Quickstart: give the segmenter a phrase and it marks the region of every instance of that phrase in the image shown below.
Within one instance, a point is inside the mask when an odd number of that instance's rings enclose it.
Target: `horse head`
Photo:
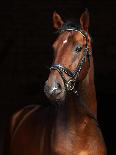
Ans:
[[[56,40],[53,44],[54,56],[54,60],[52,65],[50,69],[50,72],[49,77],[45,84],[44,91],[47,97],[51,100],[57,101],[61,101],[65,99],[67,93],[73,93],[77,95],[78,95],[78,93],[77,89],[78,85],[87,75],[90,65],[91,45],[91,39],[88,31],[89,25],[89,14],[87,9],[81,16],[80,19],[80,24],[79,24],[69,21],[65,23],[63,21],[59,14],[55,12],[53,14],[53,25],[59,34]]]

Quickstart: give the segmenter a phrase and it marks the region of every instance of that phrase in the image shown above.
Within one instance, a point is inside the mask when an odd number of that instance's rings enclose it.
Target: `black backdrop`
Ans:
[[[115,97],[116,93],[115,89],[116,85],[115,83],[116,75],[116,54],[115,50],[116,22],[115,18],[116,14],[115,10],[116,8],[116,1],[104,1],[90,0],[86,1],[78,0],[67,0],[39,1],[23,0],[25,1],[18,0],[14,1],[0,1],[0,155],[1,155],[6,133],[7,133],[8,122],[13,113],[26,105],[31,104],[47,104],[49,101],[45,97],[43,91],[44,83],[48,76],[49,71],[48,68],[52,61],[52,50],[51,45],[56,36],[53,32],[52,25],[52,14],[55,9],[62,17],[65,20],[73,18],[78,19],[85,8],[89,8],[91,20],[90,25],[90,32],[92,36],[93,40],[93,50],[95,69],[95,80],[98,104],[98,118],[105,140],[108,150],[108,155],[115,155],[114,129],[115,119]]]

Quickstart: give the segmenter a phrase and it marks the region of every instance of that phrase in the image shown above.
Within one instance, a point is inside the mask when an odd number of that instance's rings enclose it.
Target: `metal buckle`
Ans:
[[[75,80],[71,79],[69,81],[68,80],[66,84],[66,88],[69,92],[70,91],[74,90],[75,84]]]

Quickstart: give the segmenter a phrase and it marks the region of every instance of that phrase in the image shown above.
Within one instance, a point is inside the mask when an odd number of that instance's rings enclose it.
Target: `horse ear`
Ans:
[[[53,24],[54,28],[58,29],[61,28],[64,23],[59,14],[55,12],[53,14]]]
[[[84,12],[84,14],[83,12],[80,18],[80,22],[81,26],[84,30],[88,32],[89,24],[89,12],[87,8]]]

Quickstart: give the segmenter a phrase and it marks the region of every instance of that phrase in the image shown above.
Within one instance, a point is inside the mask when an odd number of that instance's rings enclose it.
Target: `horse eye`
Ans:
[[[74,48],[74,50],[76,53],[81,52],[82,48],[82,45],[81,44],[77,44]]]

